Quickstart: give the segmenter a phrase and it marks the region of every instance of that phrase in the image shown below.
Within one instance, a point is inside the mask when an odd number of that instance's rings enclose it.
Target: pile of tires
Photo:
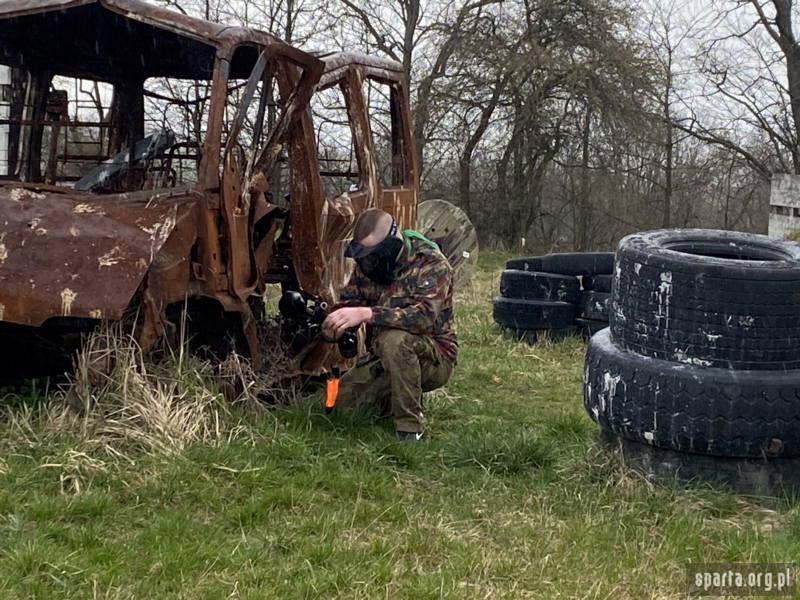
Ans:
[[[512,332],[520,339],[535,341],[545,333],[556,339],[577,333],[588,339],[596,332],[608,326],[614,263],[614,253],[607,252],[589,253],[566,253],[508,260],[500,279],[500,295],[493,300],[493,317],[495,321]]]
[[[800,245],[754,234],[708,230],[662,230],[627,236],[617,249],[609,328],[599,333],[589,342],[584,367],[584,405],[607,439],[616,439],[630,465],[658,479],[719,479],[739,492],[772,495],[797,491],[800,480]]]

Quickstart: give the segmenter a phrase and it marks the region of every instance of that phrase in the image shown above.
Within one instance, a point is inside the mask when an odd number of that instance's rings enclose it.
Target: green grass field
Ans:
[[[427,396],[428,440],[420,445],[395,442],[391,426],[357,417],[327,416],[320,408],[320,394],[300,398],[291,407],[265,410],[226,405],[218,394],[203,409],[219,407],[190,444],[155,446],[106,434],[104,443],[92,443],[87,426],[64,428],[54,423],[54,400],[5,398],[0,418],[0,598],[180,598],[190,599],[263,598],[536,598],[659,599],[684,597],[684,565],[688,562],[787,562],[800,558],[800,503],[784,501],[773,511],[752,500],[700,486],[688,490],[651,485],[596,443],[596,428],[584,412],[580,391],[584,344],[578,339],[528,346],[504,337],[491,318],[491,302],[505,257],[485,254],[473,283],[456,300],[461,351],[456,372],[447,387]]]

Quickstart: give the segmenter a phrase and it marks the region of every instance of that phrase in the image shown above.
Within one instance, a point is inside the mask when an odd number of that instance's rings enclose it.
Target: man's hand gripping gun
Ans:
[[[309,307],[300,293],[296,291],[287,291],[281,297],[278,308],[282,318],[281,328],[284,338],[293,350],[298,351],[306,345],[321,333],[321,326],[328,313],[328,303],[322,302],[313,307]],[[337,339],[332,341],[322,336],[326,342],[336,343],[340,354],[345,359],[354,358],[358,352],[358,341],[354,332],[346,331]],[[331,410],[335,404],[338,393],[338,388],[340,373],[338,367],[333,367],[331,373],[326,382],[326,396],[325,405],[326,409]]]

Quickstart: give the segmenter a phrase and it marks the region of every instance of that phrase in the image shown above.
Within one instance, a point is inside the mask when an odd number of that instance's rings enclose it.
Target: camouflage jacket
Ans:
[[[444,255],[438,250],[418,239],[404,235],[407,253],[405,263],[399,268],[395,281],[388,285],[378,284],[367,278],[357,265],[347,285],[341,291],[338,306],[371,306],[373,314],[372,323],[378,334],[382,328],[397,328],[416,334],[430,336],[445,359],[455,365],[458,347],[452,306],[453,298],[452,268]]]

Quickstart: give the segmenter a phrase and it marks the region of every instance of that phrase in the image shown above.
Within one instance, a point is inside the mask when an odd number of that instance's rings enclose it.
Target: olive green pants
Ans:
[[[388,329],[380,333],[373,343],[374,358],[349,370],[340,379],[336,407],[343,410],[366,409],[379,417],[392,417],[396,431],[418,433],[424,430],[423,414],[421,405],[423,393],[443,386],[448,380],[454,367],[444,359],[430,338],[395,329]]]

